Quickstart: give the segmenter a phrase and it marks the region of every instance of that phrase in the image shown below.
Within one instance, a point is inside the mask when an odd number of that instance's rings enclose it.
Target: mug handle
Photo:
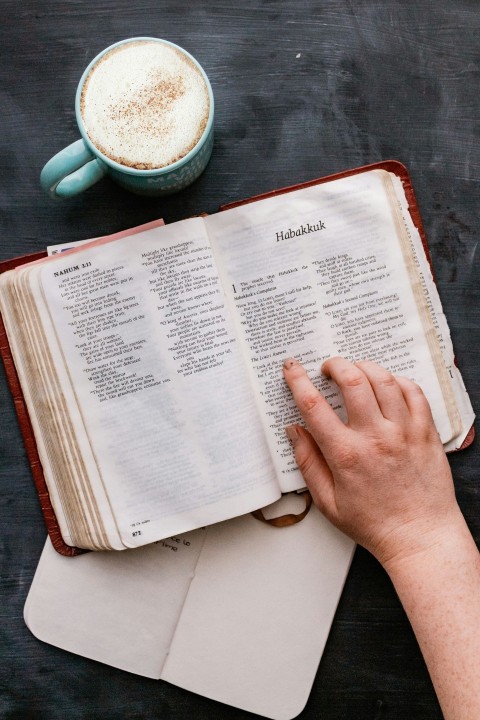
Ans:
[[[62,150],[49,160],[41,171],[40,182],[43,189],[53,197],[66,198],[74,196],[82,192],[100,180],[107,172],[107,166],[93,155],[81,138]]]

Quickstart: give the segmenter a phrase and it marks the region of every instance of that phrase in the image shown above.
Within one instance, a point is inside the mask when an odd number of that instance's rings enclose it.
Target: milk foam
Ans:
[[[188,57],[175,48],[161,42],[146,40],[139,40],[118,46],[103,56],[90,72],[84,84],[80,104],[83,123],[90,140],[103,154],[122,165],[140,169],[152,169],[165,167],[184,157],[198,142],[207,124],[209,113],[209,98],[207,86],[201,73]]]

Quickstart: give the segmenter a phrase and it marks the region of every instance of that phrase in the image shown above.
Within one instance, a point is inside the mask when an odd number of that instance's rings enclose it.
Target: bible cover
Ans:
[[[52,544],[56,551],[63,555],[70,556],[78,555],[87,551],[66,544],[61,536],[57,520],[51,502],[38,454],[36,443],[23,394],[15,367],[3,321],[0,315],[0,353],[2,357],[8,382],[16,410],[28,460],[30,464],[35,485],[40,499],[41,509]],[[222,205],[220,211],[228,210],[235,207],[271,197],[339,179],[375,169],[382,169],[394,174],[401,180],[409,206],[409,210],[414,224],[419,232],[426,255],[433,273],[433,269],[424,230],[409,174],[404,165],[397,161],[389,160],[334,174],[315,180],[275,190],[240,201]],[[27,263],[36,261],[47,256],[47,252],[43,251],[0,262],[0,274]],[[472,426],[460,449],[464,449],[473,442],[475,432]]]

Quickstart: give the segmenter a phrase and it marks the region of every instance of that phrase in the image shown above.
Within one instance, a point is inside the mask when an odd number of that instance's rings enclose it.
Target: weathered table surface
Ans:
[[[412,0],[243,0],[240,4],[223,0],[143,0],[134,4],[126,0],[2,0],[0,30],[1,75],[0,259],[43,249],[47,244],[107,234],[161,217],[168,223],[202,211],[214,212],[221,203],[383,159],[397,158],[406,164],[412,176],[427,233],[439,287],[463,376],[475,408],[480,402],[478,359],[480,353],[478,232],[480,149],[479,89],[480,71],[480,9],[477,1]],[[85,66],[101,49],[122,38],[141,35],[164,37],[185,47],[200,60],[210,76],[216,100],[216,137],[213,157],[204,175],[193,186],[170,199],[142,199],[126,193],[107,180],[74,200],[55,203],[42,194],[38,180],[40,169],[50,156],[77,137],[73,106],[76,84]],[[153,719],[244,720],[253,716],[162,683],[144,679],[77,657],[38,642],[23,625],[22,608],[44,542],[45,531],[9,394],[1,377],[1,493],[0,717],[6,720]],[[442,717],[412,632],[385,572],[360,548],[356,554],[303,720],[434,720]],[[478,445],[451,458],[459,501],[476,540],[480,538]]]

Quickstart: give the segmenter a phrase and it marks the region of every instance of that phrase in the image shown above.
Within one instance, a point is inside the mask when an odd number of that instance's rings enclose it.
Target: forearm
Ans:
[[[450,532],[439,533],[430,547],[421,550],[416,554],[390,561],[385,565],[411,623],[424,657],[446,720],[478,720],[480,716],[480,556],[460,511]]]
[[[317,505],[330,521],[374,554],[389,573],[410,620],[424,656],[446,720],[480,720],[480,556],[456,502],[451,471],[426,399],[419,387],[406,378],[396,377],[374,363],[364,361],[354,364],[342,358],[332,358],[322,366],[323,372],[337,383],[343,397],[348,420],[344,425],[311,382],[301,364],[291,358],[284,363],[284,375],[307,428],[290,427],[288,435],[293,445],[297,463]]]

